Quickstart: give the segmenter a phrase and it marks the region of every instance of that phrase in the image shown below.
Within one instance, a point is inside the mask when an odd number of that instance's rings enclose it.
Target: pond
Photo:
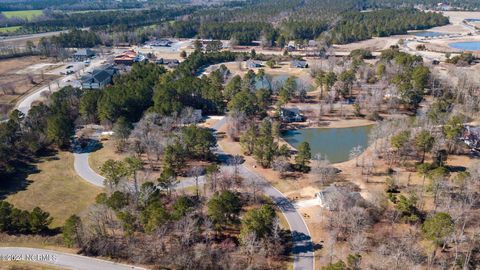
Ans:
[[[365,150],[368,146],[368,137],[373,125],[345,128],[311,128],[296,130],[289,130],[282,133],[282,138],[294,147],[298,147],[300,143],[305,141],[309,143],[311,148],[312,157],[318,154],[326,155],[329,161],[333,163],[337,163],[349,160],[349,155],[352,148],[360,145]]]
[[[453,48],[458,49],[469,51],[480,51],[480,42],[457,42],[453,43],[450,43],[449,46]]]
[[[426,31],[422,31],[418,32],[416,32],[412,33],[416,36],[421,37],[437,37],[447,35],[447,33],[438,32]]]

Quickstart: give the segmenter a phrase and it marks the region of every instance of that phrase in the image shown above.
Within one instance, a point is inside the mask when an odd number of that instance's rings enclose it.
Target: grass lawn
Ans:
[[[14,32],[21,28],[21,26],[12,26],[10,27],[0,27],[0,33],[7,33]]]
[[[0,261],[0,269],[9,270],[62,270],[67,268],[56,267],[43,264],[39,263],[20,261]]]
[[[20,11],[6,11],[2,12],[7,18],[18,17],[18,18],[30,20],[35,17],[39,16],[43,14],[43,11],[41,10],[24,10]]]
[[[37,165],[39,172],[28,176],[30,183],[25,189],[8,196],[6,200],[21,209],[31,210],[35,207],[38,206],[44,210],[49,212],[54,219],[50,227],[62,226],[64,222],[70,215],[75,214],[80,215],[86,210],[88,206],[94,203],[96,195],[101,192],[101,189],[90,184],[79,177],[74,170],[73,163],[73,154],[69,152],[59,152],[54,158],[45,158]]]
[[[100,174],[100,168],[106,161],[110,159],[118,161],[123,159],[128,155],[116,153],[115,148],[114,142],[111,138],[110,140],[102,141],[102,148],[94,152],[90,153],[89,158],[89,164],[92,169],[99,174]]]

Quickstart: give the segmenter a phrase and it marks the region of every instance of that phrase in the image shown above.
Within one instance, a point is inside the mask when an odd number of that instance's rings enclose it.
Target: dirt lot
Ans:
[[[26,57],[3,60],[0,61],[0,108],[2,113],[15,105],[21,96],[26,94],[32,91],[41,85],[44,85],[55,80],[59,76],[47,74],[48,70],[57,66],[51,59],[46,58],[42,58],[38,56],[32,56],[30,57]]]

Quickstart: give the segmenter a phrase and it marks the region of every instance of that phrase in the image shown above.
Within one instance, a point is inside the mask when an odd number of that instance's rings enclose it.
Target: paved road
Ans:
[[[0,43],[5,42],[9,42],[26,40],[30,40],[38,38],[47,37],[49,37],[60,34],[61,33],[67,32],[67,30],[63,30],[65,31],[58,31],[41,33],[35,34],[25,35],[9,36],[1,37],[0,39]]]
[[[84,150],[79,147],[74,147],[74,168],[77,174],[82,178],[87,181],[96,186],[103,187],[104,185],[103,183],[105,178],[95,172],[90,166],[88,160],[91,150],[94,146],[89,144]]]
[[[311,235],[303,218],[290,201],[278,190],[274,187],[265,179],[242,164],[238,169],[240,174],[245,178],[256,182],[262,189],[264,193],[270,197],[283,213],[288,223],[292,233],[293,241],[294,269],[297,270],[307,270],[315,269],[313,244],[311,240]],[[227,122],[225,117],[224,117],[211,127],[216,131],[217,131]],[[227,155],[221,148],[216,151],[220,154]]]
[[[28,261],[66,268],[80,270],[147,270],[143,268],[94,258],[90,257],[53,251],[44,249],[17,247],[0,247],[0,260],[6,260],[13,257],[14,258],[21,261]]]
[[[303,218],[290,201],[278,190],[271,185],[268,181],[242,164],[239,168],[239,173],[247,179],[256,182],[262,189],[264,193],[270,197],[283,213],[289,225],[293,238],[294,270],[311,270],[315,268],[314,263],[314,255],[313,244],[311,240],[311,235]],[[94,172],[89,166],[88,160],[89,146],[86,151],[75,153],[75,171],[83,178],[94,185],[103,186],[103,178]],[[173,188],[183,188],[195,186],[195,178],[189,178],[177,183]],[[217,132],[226,122],[225,116],[211,127]],[[216,154],[223,156],[229,156],[222,149],[218,148]],[[205,183],[205,177],[201,175],[198,179],[199,184]]]
[[[25,97],[24,96],[18,104],[17,102],[16,108],[26,115],[30,109],[33,103],[41,98],[42,94],[47,92],[51,90],[53,92],[57,91],[65,86],[72,85],[72,82],[76,81],[77,74],[73,73],[75,74],[68,75],[58,79],[58,83],[53,81],[50,85],[50,88],[46,85],[34,91]],[[89,66],[85,68],[85,72],[89,72],[98,67],[101,66],[105,59],[99,57],[94,59]]]

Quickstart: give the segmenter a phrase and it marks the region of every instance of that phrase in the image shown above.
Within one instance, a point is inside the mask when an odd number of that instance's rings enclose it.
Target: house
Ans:
[[[308,68],[308,64],[307,61],[301,60],[292,60],[290,66],[293,68]]]
[[[352,192],[343,187],[338,187],[332,185],[315,194],[315,198],[319,199],[320,206],[330,211],[334,211],[342,209],[345,209],[360,205],[365,202],[359,192]]]
[[[131,46],[132,45],[128,42],[119,42],[115,44],[117,47],[127,48]]]
[[[73,59],[76,61],[84,61],[93,57],[94,55],[95,57],[95,52],[88,48],[83,48],[85,49],[78,49],[73,55]]]
[[[437,10],[446,11],[448,11],[452,9],[452,7],[447,3],[443,3],[439,2],[441,3],[437,3]]]
[[[114,63],[118,65],[133,65],[133,64],[136,60],[138,61],[136,52],[132,50],[127,50],[129,51],[125,51],[119,55],[117,55],[114,59]]]
[[[316,48],[318,44],[319,43],[315,40],[310,40],[309,39],[308,44],[307,46],[311,48]]]
[[[147,46],[154,47],[170,47],[173,42],[167,39],[160,39],[162,40],[157,40],[151,41],[146,43]]]
[[[112,83],[112,79],[115,74],[117,73],[117,69],[116,69],[112,67],[108,67],[106,68],[94,70],[89,74],[85,75],[80,79],[81,83],[82,89],[101,89],[105,87],[107,85]]]
[[[133,60],[134,63],[139,62],[148,62],[148,58],[144,55],[142,54],[138,54]]]
[[[303,115],[301,115],[301,113],[299,109],[295,108],[282,108],[280,112],[280,116],[282,119],[282,121],[290,123],[291,122],[301,122],[305,121],[305,119]]]
[[[287,45],[287,50],[290,52],[296,50],[296,42],[294,41],[289,41]]]
[[[262,64],[260,62],[253,60],[249,60],[246,62],[247,68],[258,68],[262,67]]]
[[[178,66],[180,62],[176,59],[169,59],[161,58],[156,61],[156,64],[165,65],[171,68],[174,68]]]

